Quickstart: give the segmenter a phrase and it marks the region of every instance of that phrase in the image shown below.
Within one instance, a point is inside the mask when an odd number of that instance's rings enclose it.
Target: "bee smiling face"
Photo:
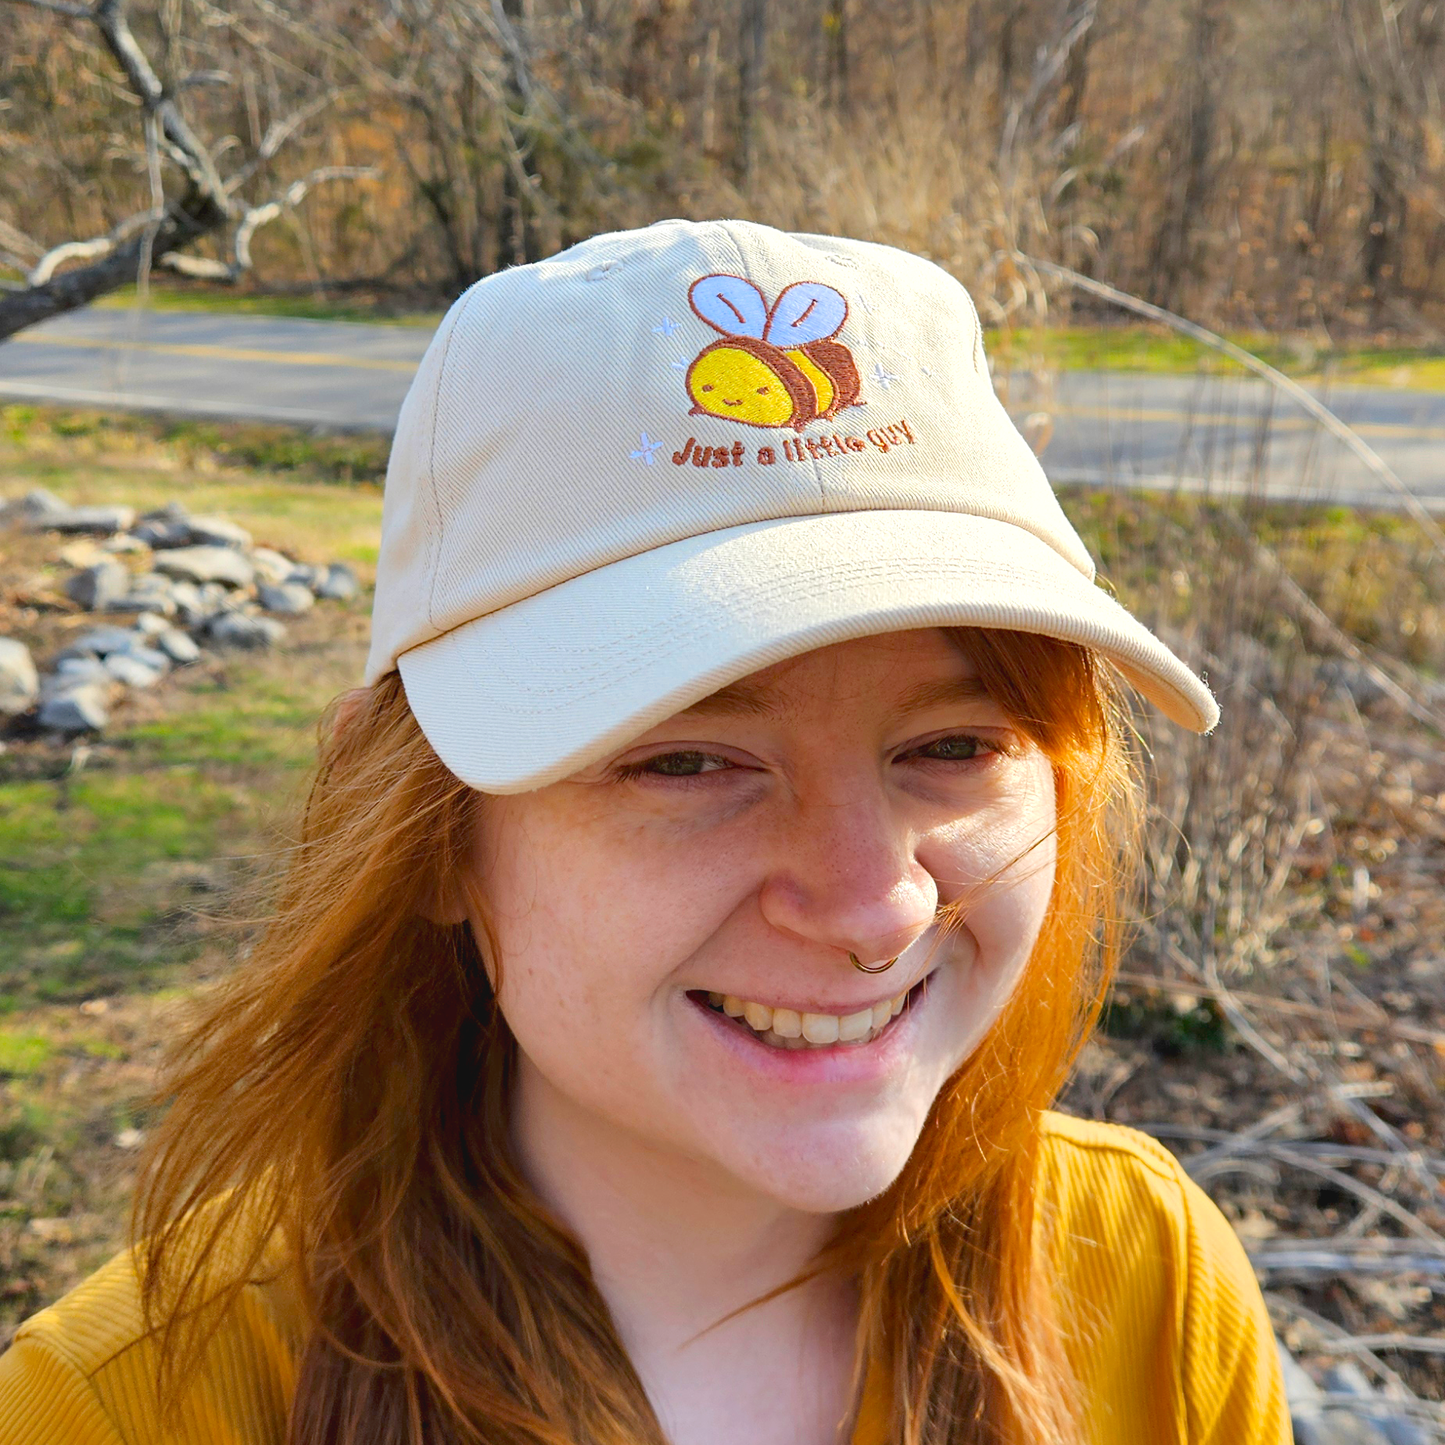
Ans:
[[[780,366],[743,345],[722,341],[703,350],[687,373],[687,388],[694,404],[694,410],[754,426],[772,428],[789,426],[797,411],[796,383],[788,385],[793,379],[779,373],[785,370],[797,370],[779,356]]]

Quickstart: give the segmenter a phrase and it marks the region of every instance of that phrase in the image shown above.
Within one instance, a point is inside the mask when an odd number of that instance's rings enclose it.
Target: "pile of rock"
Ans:
[[[356,576],[346,564],[310,565],[254,543],[248,531],[222,516],[192,516],[177,502],[139,516],[128,506],[70,506],[42,488],[0,505],[0,524],[75,536],[59,555],[73,570],[64,585],[67,596],[87,612],[129,615],[126,625],[97,625],[69,643],[42,677],[26,647],[16,639],[0,637],[0,719],[33,716],[38,728],[69,734],[105,728],[111,703],[122,690],[149,688],[172,668],[197,661],[204,647],[257,649],[270,647],[286,635],[280,618],[300,616],[321,600],[348,600],[359,590]]]

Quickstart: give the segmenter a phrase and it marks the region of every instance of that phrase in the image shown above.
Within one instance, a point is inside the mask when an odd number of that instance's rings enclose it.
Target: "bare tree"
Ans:
[[[119,286],[146,279],[155,265],[214,280],[234,280],[252,266],[251,243],[258,229],[294,209],[314,186],[371,173],[352,166],[325,166],[291,182],[278,195],[259,202],[246,200],[246,191],[268,175],[270,164],[285,144],[335,99],[335,92],[321,87],[292,112],[273,121],[263,132],[252,156],[224,176],[218,154],[223,146],[207,144],[190,124],[180,105],[177,85],[164,83],[132,28],[124,0],[97,0],[90,6],[66,0],[8,0],[71,22],[91,25],[139,104],[141,124],[138,151],[148,182],[149,204],[96,237],[67,240],[43,249],[32,239],[7,226],[0,236],[11,263],[25,259],[26,285],[0,294],[0,340],[45,318],[85,305]],[[226,237],[226,258],[191,256],[186,249],[212,235]],[[167,168],[181,177],[178,190],[169,195],[164,181]]]
[[[760,105],[764,86],[768,28],[768,0],[744,0],[738,8],[739,30],[739,124],[737,158],[737,171],[743,183],[747,184],[753,173]]]

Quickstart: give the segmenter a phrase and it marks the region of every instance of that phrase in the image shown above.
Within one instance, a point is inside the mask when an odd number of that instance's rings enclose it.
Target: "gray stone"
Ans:
[[[143,553],[149,550],[148,545],[140,538],[131,533],[122,532],[110,537],[100,544],[102,550],[114,554],[130,554]]]
[[[36,488],[29,491],[12,505],[16,515],[23,521],[33,524],[46,515],[59,515],[69,510],[68,504],[51,492],[43,488]]]
[[[162,673],[138,658],[124,653],[116,653],[107,657],[103,665],[111,676],[128,687],[137,688],[148,688],[158,681]]]
[[[137,616],[133,625],[135,630],[151,638],[156,638],[168,631],[172,630],[170,623],[165,616],[154,612],[144,611]]]
[[[168,654],[157,646],[151,644],[153,639],[138,639],[136,643],[122,655],[132,659],[162,674],[170,670],[171,660]]]
[[[258,581],[273,583],[280,583],[286,581],[296,565],[293,560],[270,548],[258,547],[250,551],[249,556],[256,570]]]
[[[17,639],[0,636],[0,715],[17,716],[30,710],[38,697],[39,689],[38,675],[28,647]]]
[[[258,589],[258,601],[266,611],[285,616],[298,616],[310,610],[314,605],[316,599],[310,589],[300,583],[290,582],[279,584],[261,584]]]
[[[316,595],[321,599],[345,601],[355,596],[359,590],[359,583],[351,568],[341,563],[332,563],[327,567],[325,576],[314,588]]]
[[[326,569],[312,564],[295,563],[284,580],[288,582],[299,583],[314,591],[322,585],[326,578]]]
[[[167,520],[186,521],[189,517],[189,511],[182,502],[172,500],[157,508],[150,509],[140,515],[140,521]]]
[[[191,582],[177,578],[171,584],[171,598],[182,621],[189,625],[198,625],[209,613],[204,611],[200,589]]]
[[[65,593],[86,610],[105,610],[112,602],[125,595],[129,589],[131,581],[128,569],[120,561],[107,558],[72,574],[65,582]]]
[[[37,529],[54,530],[69,534],[90,534],[105,535],[129,530],[135,521],[135,509],[124,504],[68,507],[58,512],[46,512],[35,518],[31,525]]]
[[[1326,1409],[1321,1389],[1281,1343],[1276,1341],[1296,1445],[1385,1445],[1384,1441],[1369,1423],[1345,1412]]]
[[[263,617],[252,617],[236,612],[227,611],[218,614],[208,623],[207,632],[211,640],[220,646],[252,650],[268,648],[285,637],[285,627],[274,619]]]
[[[1324,1383],[1327,1392],[1353,1395],[1370,1402],[1369,1408],[1353,1418],[1361,1428],[1373,1427],[1374,1433],[1370,1441],[1382,1440],[1390,1445],[1426,1445],[1430,1438],[1424,1427],[1391,1410],[1389,1399],[1373,1388],[1360,1366],[1351,1359],[1331,1366],[1326,1372]]]
[[[222,546],[192,546],[162,552],[155,559],[156,570],[197,583],[218,582],[237,587],[249,587],[254,580],[255,569],[244,555],[233,548]]]
[[[191,532],[185,519],[172,519],[164,517],[150,517],[137,524],[130,535],[142,544],[156,550],[184,547],[191,544]]]
[[[112,602],[107,608],[107,612],[156,612],[168,617],[174,616],[177,611],[177,604],[170,596],[157,596],[151,592],[129,594]]]
[[[194,640],[186,633],[174,628],[170,628],[155,636],[155,646],[177,665],[191,664],[199,660],[201,654],[200,649]]]
[[[224,517],[211,515],[190,517],[187,523],[191,544],[223,546],[238,549],[248,549],[252,544],[251,534],[237,524]]]
[[[105,610],[116,611],[157,611],[173,616],[176,606],[173,595],[174,581],[156,570],[128,579],[127,589],[123,595],[112,600]]]
[[[143,639],[130,629],[114,626],[103,626],[94,628],[71,641],[64,654],[68,656],[90,654],[104,657],[114,652],[126,652]]]
[[[1276,1341],[1296,1445],[1426,1445],[1429,1436],[1418,1426],[1390,1408],[1390,1401],[1374,1390],[1360,1368],[1351,1361],[1333,1366],[1327,1372],[1323,1391],[1282,1344]],[[1362,1406],[1358,1411],[1336,1407],[1326,1401],[1325,1394],[1359,1397]]]
[[[102,661],[93,655],[73,656],[62,655],[55,664],[55,673],[47,681],[50,692],[57,692],[84,683],[98,683],[107,686],[113,679]]]
[[[40,727],[66,733],[103,730],[109,719],[107,693],[99,684],[80,684],[49,695],[41,704],[38,720]]]

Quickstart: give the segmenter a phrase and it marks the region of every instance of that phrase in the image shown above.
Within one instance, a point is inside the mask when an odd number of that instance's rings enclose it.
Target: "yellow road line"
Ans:
[[[334,354],[225,347],[203,344],[141,343],[112,339],[92,339],[46,335],[17,336],[12,343],[69,347],[81,349],[145,352],[164,355],[234,361],[334,367],[398,372],[410,375],[416,371],[418,363]]]
[[[1111,421],[1121,425],[1130,422],[1166,422],[1187,423],[1198,427],[1231,424],[1241,432],[1253,432],[1260,418],[1245,414],[1231,417],[1219,414],[1193,413],[1121,405],[1115,408],[1062,405],[1052,409],[1051,415]],[[1348,424],[1355,433],[1396,438],[1445,441],[1445,426],[1414,426],[1392,423],[1361,422]],[[1269,418],[1269,430],[1306,430],[1318,424],[1306,417],[1275,417]]]

